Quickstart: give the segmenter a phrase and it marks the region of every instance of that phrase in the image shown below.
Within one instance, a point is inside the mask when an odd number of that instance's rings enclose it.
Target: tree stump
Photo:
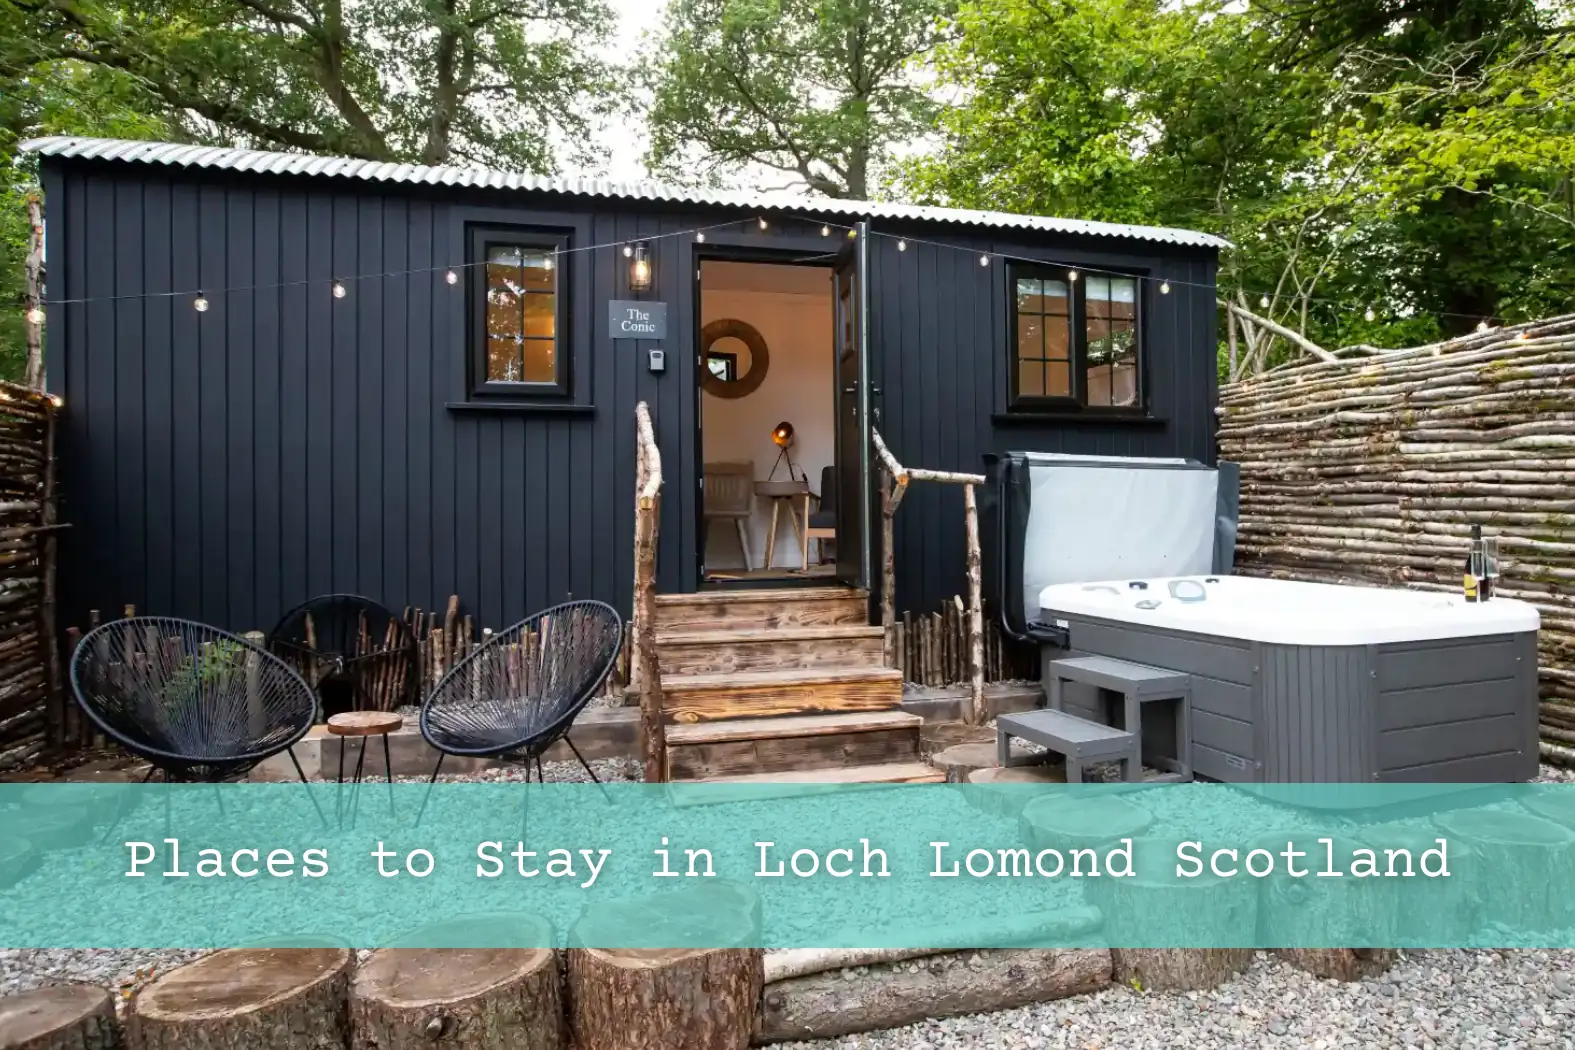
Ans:
[[[996,745],[993,740],[988,742],[976,742],[956,744],[932,755],[929,760],[932,765],[946,773],[946,783],[968,783],[969,775],[975,771],[996,768]],[[1036,755],[1014,742],[1012,749],[1013,759],[1032,760]]]
[[[1397,880],[1384,877],[1319,877],[1316,873],[1324,868],[1331,849],[1337,871],[1347,869],[1354,849],[1370,847],[1363,841],[1345,837],[1288,832],[1264,836],[1241,851],[1240,878],[1248,878],[1257,885],[1260,943],[1274,948],[1287,948],[1301,944],[1334,942],[1371,947],[1392,943],[1398,895],[1402,892]],[[1261,878],[1248,875],[1247,858],[1251,849],[1264,849],[1275,855],[1273,873]],[[1293,863],[1310,874],[1300,877],[1289,876],[1282,853],[1289,843],[1306,854]],[[1332,841],[1328,847],[1320,843],[1325,836]]]
[[[764,980],[763,951],[755,946],[760,935],[760,900],[751,890],[719,880],[705,879],[706,886],[653,896],[644,902],[610,905],[582,918],[570,933],[567,967],[571,1028],[577,1050],[744,1050],[754,1033]],[[704,943],[700,948],[622,947],[635,942],[654,945]]]
[[[559,1050],[564,1046],[563,1009],[557,953],[553,948],[442,947],[445,941],[478,943],[455,928],[467,922],[463,920],[419,931],[408,938],[434,947],[386,948],[374,952],[355,974],[349,1003],[353,1050],[415,1050],[439,1044],[446,1050]],[[519,915],[488,922],[494,929],[530,927],[518,943],[549,946],[554,942],[550,923],[532,916]]]
[[[1153,822],[1152,814],[1136,804],[1115,797],[1096,796],[1092,797],[1071,797],[1035,800],[1023,809],[1019,822],[1019,835],[1037,850],[1051,848],[1065,852],[1070,849],[1093,848],[1112,845],[1122,838],[1138,838]]]
[[[1190,991],[1214,987],[1247,968],[1253,959],[1256,928],[1256,889],[1247,879],[1218,877],[1207,869],[1195,878],[1179,879],[1174,876],[1178,839],[1139,836],[1132,841],[1132,877],[1083,877],[1085,897],[1097,905],[1105,918],[1104,932],[1111,949],[1115,982],[1156,990]],[[1213,947],[1130,948],[1126,945],[1196,943],[1188,940],[1198,930],[1211,930]]]
[[[344,949],[225,949],[160,976],[133,999],[127,1024],[127,1042],[130,1050],[311,1050],[345,1050],[348,1036],[347,994],[354,953]]]
[[[1016,819],[1027,805],[1039,797],[1030,788],[1034,785],[1064,783],[1064,770],[1063,766],[1031,765],[1012,767],[994,767],[976,770],[969,774],[961,790],[965,801],[981,812],[1010,819]]]
[[[54,809],[63,807],[86,810],[94,824],[103,825],[118,821],[133,812],[142,796],[131,784],[73,782],[36,785],[23,791],[21,797],[23,808],[32,811]]]
[[[1447,842],[1448,878],[1428,878],[1422,874],[1421,861],[1425,852],[1438,849],[1438,839],[1447,837],[1428,819],[1368,826],[1358,833],[1361,841],[1374,851],[1380,870],[1388,871],[1389,850],[1405,850],[1410,856],[1409,870],[1402,854],[1394,856],[1396,880],[1402,883],[1394,904],[1395,947],[1422,947],[1467,942],[1478,927],[1479,903],[1469,888],[1475,885],[1475,855],[1470,845],[1460,840]],[[1409,878],[1403,874],[1406,869],[1417,873]],[[1365,964],[1359,970],[1376,964]]]
[[[0,835],[0,890],[11,887],[36,870],[41,860],[40,852],[24,839]]]
[[[1505,888],[1480,900],[1478,919],[1481,923],[1497,923],[1514,930],[1536,933],[1569,925],[1575,902],[1560,899],[1556,888],[1563,885],[1564,875],[1575,862],[1575,833],[1549,820],[1508,809],[1477,809],[1435,814],[1434,823],[1452,844],[1458,840],[1473,848],[1476,886]]]
[[[1274,950],[1274,954],[1294,967],[1319,977],[1348,982],[1369,978],[1387,971],[1394,963],[1396,955],[1394,949],[1382,948],[1350,949],[1324,949],[1282,948]]]
[[[1575,830],[1575,799],[1567,791],[1551,792],[1531,795],[1521,800],[1521,805],[1535,816],[1560,825],[1568,829]]]
[[[0,999],[0,1050],[113,1050],[121,1045],[113,998],[106,989],[84,984],[67,984],[36,989]]]

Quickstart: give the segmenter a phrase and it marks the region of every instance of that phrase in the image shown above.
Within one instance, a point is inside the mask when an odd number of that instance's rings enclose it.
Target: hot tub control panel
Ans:
[[[1219,577],[1206,577],[1201,580],[1188,578],[1165,581],[1169,597],[1179,603],[1190,604],[1207,601],[1208,597],[1208,584],[1219,584]],[[1135,608],[1145,610],[1157,609],[1165,603],[1163,599],[1148,596],[1142,592],[1149,592],[1150,582],[1142,580],[1127,581],[1128,592],[1140,592],[1140,598],[1133,603]],[[1082,587],[1085,592],[1107,592],[1119,596],[1121,592],[1116,587],[1104,584],[1095,584]]]

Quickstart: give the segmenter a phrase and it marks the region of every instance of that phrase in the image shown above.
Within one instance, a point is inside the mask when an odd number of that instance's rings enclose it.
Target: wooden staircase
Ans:
[[[868,594],[845,587],[719,591],[655,597],[655,645],[666,718],[667,764],[671,781],[749,783],[897,783],[941,780],[945,776],[923,762],[919,749],[921,718],[900,710],[902,672],[884,666],[882,628],[867,625]]]

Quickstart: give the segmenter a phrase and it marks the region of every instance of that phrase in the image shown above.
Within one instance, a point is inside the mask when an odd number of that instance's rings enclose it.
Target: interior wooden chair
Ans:
[[[746,571],[752,568],[747,531],[747,522],[753,511],[754,466],[752,462],[720,462],[704,464],[703,518],[708,537],[711,521],[731,519],[734,523]]]
[[[817,500],[817,509],[812,513],[808,512],[808,497],[806,500],[806,519],[807,523],[803,559],[803,571],[809,570],[808,547],[810,539],[818,541],[817,557],[820,562],[825,562],[825,540],[836,541],[836,506],[835,471],[833,466],[827,466],[822,469],[819,495],[809,497]]]

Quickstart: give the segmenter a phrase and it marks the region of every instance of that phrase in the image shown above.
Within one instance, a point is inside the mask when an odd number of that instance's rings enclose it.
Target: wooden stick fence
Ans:
[[[1225,387],[1220,394],[1219,456],[1242,464],[1242,494],[1237,566],[1242,573],[1314,580],[1407,586],[1457,592],[1473,524],[1499,536],[1503,567],[1496,594],[1533,603],[1541,611],[1540,662],[1543,757],[1575,765],[1575,527],[1575,314],[1476,334],[1415,349],[1287,365]]]
[[[75,732],[68,733],[67,711],[62,701],[59,660],[54,645],[56,532],[54,500],[54,452],[56,405],[48,394],[0,382],[0,773],[34,764],[47,754],[75,744]]]
[[[981,475],[920,469],[905,469],[888,449],[878,431],[871,427],[871,438],[883,471],[881,484],[883,565],[881,599],[887,666],[897,667],[897,636],[895,610],[895,586],[894,517],[910,481],[919,480],[963,485],[969,595],[966,611],[968,644],[968,679],[970,687],[969,722],[978,725],[984,718],[984,635],[983,629],[980,544],[975,488],[987,480]]]
[[[904,682],[925,686],[945,686],[971,682],[972,671],[969,660],[969,617],[962,597],[954,596],[936,612],[915,617],[906,611],[895,621],[892,631],[893,659],[890,665],[903,671]],[[1037,653],[1030,647],[1014,644],[1003,635],[997,622],[985,616],[983,628],[983,676],[985,682],[1028,681],[1038,679]]]

